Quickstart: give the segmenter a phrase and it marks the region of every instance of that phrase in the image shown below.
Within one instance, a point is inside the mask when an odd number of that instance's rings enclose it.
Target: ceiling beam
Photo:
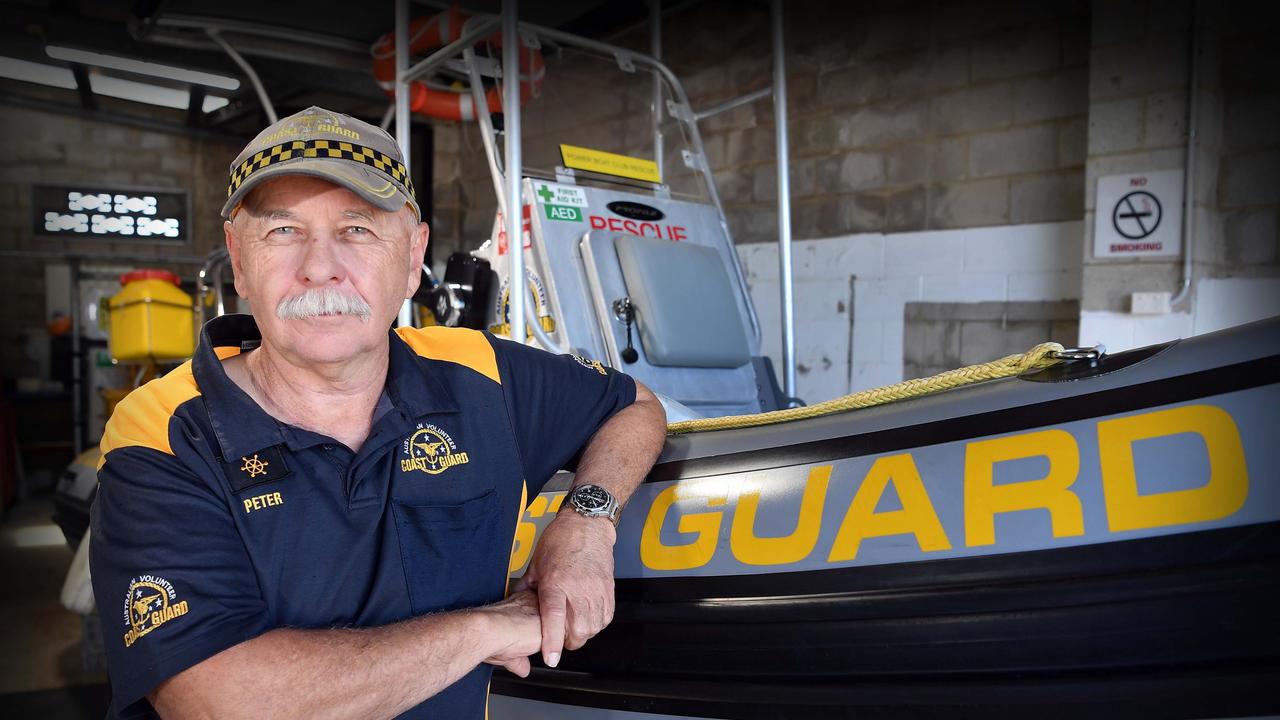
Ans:
[[[93,91],[88,71],[84,65],[77,63],[73,63],[70,65],[76,84],[76,88],[79,95],[81,106],[88,110],[94,110],[98,109],[98,103]]]
[[[192,84],[189,90],[189,98],[186,123],[188,127],[195,128],[203,127],[205,123],[205,115],[203,111],[203,105],[206,95],[206,89],[202,86]]]

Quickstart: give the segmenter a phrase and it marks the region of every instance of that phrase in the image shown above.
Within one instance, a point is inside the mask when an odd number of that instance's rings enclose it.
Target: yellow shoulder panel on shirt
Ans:
[[[143,446],[173,455],[169,437],[169,421],[180,404],[200,395],[189,360],[162,377],[151,381],[132,392],[118,403],[106,425],[100,446],[101,454],[98,464],[99,470],[111,450],[133,446]],[[239,349],[234,347],[219,347],[214,350],[220,360],[238,354]]]
[[[479,331],[463,328],[429,327],[425,328],[398,328],[395,332],[420,356],[431,359],[462,364],[501,385],[494,349],[485,336]]]

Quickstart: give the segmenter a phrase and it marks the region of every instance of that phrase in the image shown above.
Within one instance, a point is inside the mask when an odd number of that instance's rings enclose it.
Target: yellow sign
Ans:
[[[560,147],[564,166],[568,168],[656,183],[661,181],[656,162],[612,153],[569,145],[561,144]]]

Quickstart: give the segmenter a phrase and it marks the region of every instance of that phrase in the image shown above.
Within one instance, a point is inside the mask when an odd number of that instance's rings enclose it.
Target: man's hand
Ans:
[[[541,646],[544,662],[550,667],[557,666],[563,648],[577,650],[610,623],[614,613],[614,567],[613,548],[617,533],[609,519],[583,517],[571,509],[565,509],[545,529],[535,548],[526,571],[514,586],[514,591],[537,590],[541,620]]]
[[[577,650],[612,621],[615,607],[613,548],[618,534],[609,519],[583,516],[568,506],[542,532],[524,575],[514,586],[514,590],[537,590],[541,621],[541,648],[545,664],[552,668],[558,665],[563,649]],[[593,484],[606,488],[623,506],[649,471],[665,441],[665,413],[660,402],[643,384],[636,382],[636,400],[607,421],[585,446],[575,472],[575,484]]]
[[[538,651],[541,644],[540,622],[537,595],[528,591],[517,591],[507,598],[497,603],[479,608],[475,612],[485,614],[494,624],[494,634],[509,641],[507,645],[483,662],[504,667],[519,677],[527,677],[530,671],[529,656]]]

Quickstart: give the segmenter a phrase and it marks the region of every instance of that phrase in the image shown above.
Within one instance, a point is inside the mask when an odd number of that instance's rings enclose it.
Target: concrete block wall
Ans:
[[[1276,230],[1280,200],[1280,89],[1276,45],[1280,32],[1273,8],[1265,3],[1126,2],[1094,2],[1093,43],[1091,49],[1089,153],[1086,194],[1086,232],[1092,235],[1096,178],[1114,173],[1185,168],[1193,22],[1198,29],[1194,190],[1193,251],[1193,282],[1186,302],[1163,315],[1133,315],[1129,296],[1136,291],[1177,291],[1181,277],[1181,257],[1144,260],[1093,258],[1091,241],[1086,240],[1083,264],[1081,343],[1103,342],[1115,350],[1158,342],[1280,314],[1280,231]]]
[[[225,199],[227,170],[241,144],[140,129],[32,109],[0,105],[0,222],[0,249],[62,253],[119,253],[147,258],[146,265],[170,268],[192,278],[197,268],[172,266],[168,257],[203,255],[224,242],[219,213]],[[145,187],[187,192],[191,201],[190,240],[182,244],[65,239],[32,233],[31,186],[40,184]],[[46,318],[45,259],[5,257],[0,259],[0,288],[4,288],[0,310],[0,363],[7,378],[36,374],[38,365],[25,349],[29,342],[43,343]]]
[[[793,232],[797,238],[818,238],[865,232],[899,232],[1066,220],[1080,217],[1084,127],[1087,108],[1087,5],[1079,2],[1000,4],[998,9],[983,2],[870,4],[807,2],[785,4],[792,163]],[[763,9],[710,1],[671,15],[663,25],[669,63],[688,83],[692,104],[700,110],[771,82],[769,27]],[[709,119],[703,129],[716,179],[742,191],[724,194],[732,231],[740,244],[776,240],[773,107],[765,100]]]
[[[892,234],[869,233],[795,243],[793,260],[796,312],[797,384],[800,396],[810,402],[829,399],[846,393],[898,382],[924,367],[905,355],[907,308],[917,302],[960,306],[977,303],[1009,304],[1073,302],[1079,289],[1080,221],[1067,222]],[[781,368],[778,256],[775,243],[739,245],[739,252],[764,333],[763,351]],[[1027,332],[1001,324],[999,341],[977,336],[964,346],[963,363],[983,362],[1009,354],[1007,348],[1067,337],[1063,325],[1054,326],[1028,344]],[[922,355],[951,357],[942,346],[917,350]]]
[[[1270,5],[1257,4],[1255,12],[1218,12],[1213,18],[1214,24],[1221,28],[1221,40],[1218,44],[1221,92],[1221,130],[1218,151],[1218,177],[1205,191],[1217,190],[1217,228],[1221,233],[1221,242],[1212,245],[1217,251],[1211,258],[1210,277],[1275,277],[1280,275],[1280,65],[1275,48],[1280,37],[1280,21]]]
[[[1074,344],[1078,331],[1079,310],[1077,301],[1052,302],[1003,302],[948,303],[916,302],[906,304],[903,353],[905,378],[925,377],[956,368],[1026,351],[1037,344],[1048,341],[1058,342],[1069,347]]]
[[[1144,0],[1093,3],[1090,56],[1088,156],[1085,184],[1085,230],[1082,310],[1128,313],[1130,294],[1136,291],[1176,291],[1181,259],[1177,257],[1130,259],[1094,258],[1092,243],[1098,178],[1109,175],[1184,168],[1187,128],[1191,11],[1191,1],[1149,3]],[[1220,108],[1212,72],[1202,74],[1206,81],[1200,99],[1199,135],[1202,154],[1198,161],[1201,168],[1197,207],[1205,224],[1212,224],[1215,211],[1211,187],[1216,168],[1216,150],[1220,137]]]
[[[865,232],[897,232],[1071,220],[1081,217],[1088,96],[1088,3],[1073,1],[1052,3],[932,2],[869,4],[799,0],[786,3],[792,169],[793,231],[796,238],[822,238]],[[684,82],[696,111],[771,84],[771,51],[767,7],[713,0],[673,11],[663,20],[664,59]],[[704,120],[700,127],[737,243],[776,240],[776,177],[772,104],[766,99]],[[575,80],[570,91],[556,94],[549,70],[546,96],[526,106],[525,141],[568,142],[619,152],[648,147],[648,98],[619,102],[592,102],[585,80]],[[489,233],[494,202],[475,128],[444,124],[437,129],[437,144],[460,148],[459,155],[437,159],[436,197],[457,197],[457,206],[440,208],[440,244],[476,245]],[[601,134],[593,123],[630,114],[631,126],[619,135]],[[641,29],[612,41],[647,52],[647,30]]]

